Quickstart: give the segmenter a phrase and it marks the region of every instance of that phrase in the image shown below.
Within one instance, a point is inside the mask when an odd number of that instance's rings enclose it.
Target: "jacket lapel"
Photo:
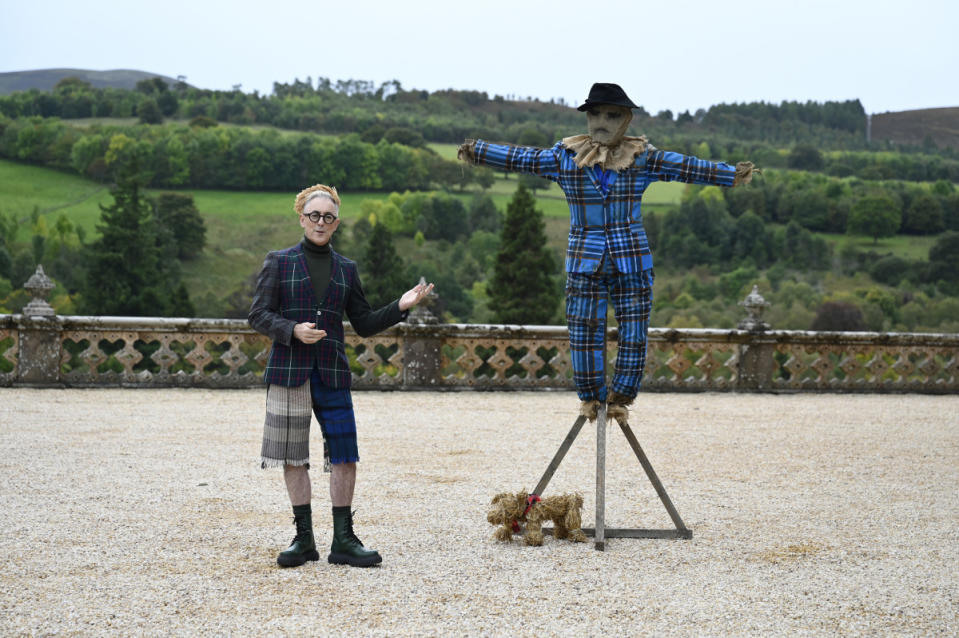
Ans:
[[[305,297],[312,302],[310,306],[317,309],[317,303],[304,252],[301,244],[297,244],[294,249],[293,254],[293,261],[294,271],[291,276],[294,278],[294,287],[306,287]]]
[[[327,302],[329,299],[334,287],[342,278],[342,272],[341,259],[340,255],[331,249],[331,275],[323,298],[319,307],[327,309]]]

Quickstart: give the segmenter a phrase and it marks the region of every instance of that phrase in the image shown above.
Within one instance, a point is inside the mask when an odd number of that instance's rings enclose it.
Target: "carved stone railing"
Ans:
[[[644,390],[661,391],[903,392],[948,393],[959,392],[959,334],[814,332],[758,330],[650,329]],[[240,320],[0,315],[0,385],[165,387],[172,386],[239,388],[259,385],[271,343]],[[372,338],[360,338],[347,327],[346,342],[356,389],[569,389],[573,388],[567,329],[561,326],[524,326],[453,324],[416,325],[400,324]],[[608,332],[608,367],[611,375],[615,361],[617,330]]]
[[[932,334],[771,331],[761,315],[769,305],[755,287],[741,304],[748,314],[737,330],[649,329],[644,389],[666,391],[796,391],[953,393],[959,391],[959,334]],[[0,315],[0,385],[165,387],[170,386],[239,388],[260,385],[271,343],[241,320],[74,316],[58,316],[45,299],[54,286],[40,266],[23,287],[34,296],[21,315]],[[569,389],[573,387],[567,328],[559,326],[532,326],[441,324],[421,305],[410,314],[411,324],[400,324],[372,338],[361,338],[347,325],[345,343],[356,389]],[[607,332],[607,374],[611,375],[615,366],[617,329]]]

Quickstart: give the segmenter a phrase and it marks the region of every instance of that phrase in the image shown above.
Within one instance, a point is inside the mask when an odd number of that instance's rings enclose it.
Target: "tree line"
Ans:
[[[256,190],[295,190],[305,183],[327,181],[352,190],[379,191],[426,190],[434,188],[462,188],[474,182],[485,188],[493,183],[493,175],[488,168],[465,171],[457,162],[445,160],[426,148],[421,134],[408,128],[382,129],[380,124],[360,135],[333,137],[307,133],[282,133],[276,129],[256,130],[245,127],[223,127],[201,121],[189,127],[183,124],[73,127],[56,118],[26,117],[11,120],[0,118],[0,157],[72,171],[98,181],[111,181],[113,165],[136,153],[148,186],[156,188],[202,188]],[[704,158],[719,156],[731,162],[749,159],[766,168],[784,167],[876,181],[886,179],[959,182],[959,161],[938,156],[845,152],[825,157],[819,149],[799,144],[788,153],[754,145],[712,143],[666,139],[662,147]],[[528,131],[518,142],[546,147],[551,141]],[[538,179],[526,186],[537,188]]]
[[[489,95],[485,92],[448,90],[430,92],[404,89],[397,79],[376,86],[369,81],[308,78],[290,83],[274,82],[272,94],[244,93],[239,86],[231,91],[200,90],[180,81],[171,86],[159,78],[140,81],[135,90],[96,88],[77,78],[65,78],[51,91],[31,90],[0,96],[0,113],[10,118],[37,116],[49,118],[136,117],[145,123],[156,124],[167,118],[186,120],[197,118],[242,125],[265,124],[287,129],[333,134],[362,133],[371,130],[410,129],[429,142],[456,143],[467,137],[515,141],[530,134],[553,141],[584,129],[582,114],[561,101],[546,102],[527,97]],[[675,115],[668,109],[652,115],[642,108],[636,109],[632,132],[646,132],[654,142],[709,138],[727,144],[749,141],[781,146],[801,141],[826,149],[865,149],[866,114],[859,100],[842,101],[723,104]]]
[[[868,188],[814,175],[771,173],[753,182],[748,188],[726,189],[693,186],[686,190],[679,208],[667,214],[645,213],[645,225],[657,262],[672,268],[685,269],[703,265],[728,271],[743,267],[766,269],[778,265],[797,270],[828,270],[834,265],[832,250],[827,242],[813,231],[869,236],[875,240],[900,233],[913,234],[942,234],[928,260],[911,265],[910,271],[899,257],[890,261],[858,264],[878,281],[894,285],[907,277],[914,283],[941,283],[944,289],[959,291],[959,268],[952,274],[946,265],[952,262],[945,257],[959,232],[959,195],[950,182],[938,182],[929,190],[902,183],[883,184],[887,189]],[[940,200],[952,206],[949,217],[944,217]],[[904,266],[898,270],[888,264]],[[847,263],[854,258],[845,254]]]
[[[465,171],[455,162],[443,159],[432,151],[382,139],[373,144],[356,135],[335,138],[310,134],[284,134],[274,129],[258,130],[242,127],[206,127],[169,124],[160,126],[94,126],[81,130],[56,119],[22,118],[17,120],[0,121],[0,157],[72,171],[98,181],[112,181],[115,167],[125,163],[129,157],[137,156],[146,186],[157,188],[179,187],[250,190],[298,190],[303,184],[325,181],[353,191],[384,191],[460,187],[478,180],[488,186],[493,178],[489,171]]]
[[[859,234],[879,238],[897,234],[924,235],[936,234],[948,230],[959,230],[959,193],[951,181],[940,180],[932,184],[917,184],[895,180],[874,182],[856,179],[844,179],[801,171],[766,171],[762,179],[757,180],[747,189],[740,188],[723,190],[723,197],[731,214],[736,217],[749,210],[765,221],[781,224],[793,222],[810,231]]]

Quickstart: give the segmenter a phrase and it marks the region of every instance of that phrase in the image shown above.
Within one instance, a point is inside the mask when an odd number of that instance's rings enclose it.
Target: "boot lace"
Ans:
[[[347,538],[355,541],[361,546],[365,547],[360,539],[356,535],[353,529],[353,516],[356,512],[350,512],[350,514],[347,518],[346,532]]]
[[[301,540],[305,542],[309,540],[309,536],[312,528],[307,524],[306,520],[294,518],[294,522],[296,529],[296,534],[291,542],[291,544],[299,540]]]

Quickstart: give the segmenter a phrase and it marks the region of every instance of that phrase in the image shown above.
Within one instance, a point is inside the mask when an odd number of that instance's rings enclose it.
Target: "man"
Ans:
[[[268,387],[266,420],[261,454],[263,467],[283,467],[288,494],[293,508],[296,534],[289,548],[279,554],[277,563],[287,568],[318,560],[312,527],[309,438],[311,409],[321,426],[331,465],[330,489],[334,531],[328,562],[366,567],[383,561],[378,552],[365,548],[354,532],[351,509],[358,459],[355,421],[350,391],[351,374],[344,348],[343,313],[347,315],[355,332],[368,337],[403,320],[410,309],[428,295],[434,285],[418,285],[387,306],[373,311],[365,298],[355,263],[332,250],[329,243],[338,227],[340,200],[334,188],[318,184],[298,193],[294,206],[305,236],[298,245],[268,254],[257,282],[248,321],[253,328],[274,340],[264,375]]]
[[[644,137],[625,137],[635,105],[617,84],[597,83],[592,86],[586,101],[577,109],[586,113],[588,134],[568,137],[546,149],[494,144],[481,140],[466,140],[459,148],[459,158],[474,164],[481,164],[502,170],[532,174],[557,182],[565,194],[570,210],[570,229],[566,263],[566,310],[575,383],[583,414],[594,420],[601,402],[608,403],[608,415],[625,422],[627,410],[638,392],[645,365],[647,331],[652,301],[653,263],[641,216],[641,197],[649,184],[658,180],[729,186],[750,182],[754,165],[742,161],[736,167],[655,149]],[[605,344],[607,297],[612,300],[619,329],[618,353],[611,388],[607,391],[605,369]]]

